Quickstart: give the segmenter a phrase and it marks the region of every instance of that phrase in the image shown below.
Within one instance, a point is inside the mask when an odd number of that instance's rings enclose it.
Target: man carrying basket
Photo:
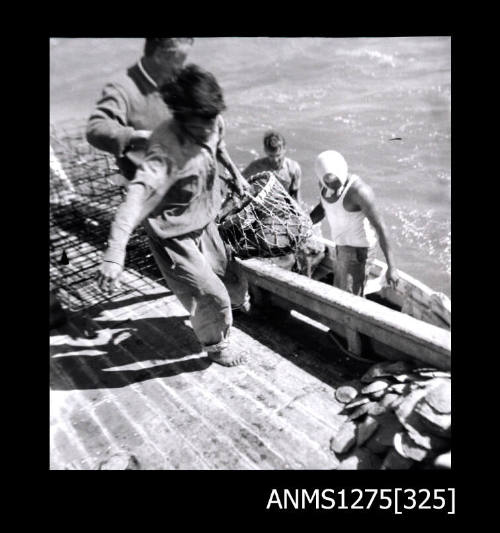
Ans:
[[[151,135],[145,157],[130,184],[126,199],[119,208],[112,224],[109,241],[98,274],[98,285],[106,292],[113,292],[123,269],[126,245],[134,228],[143,222],[154,257],[169,287],[190,314],[193,330],[210,359],[225,366],[233,366],[244,362],[244,357],[229,348],[229,334],[232,323],[231,299],[225,285],[221,279],[226,273],[228,262],[225,248],[218,231],[215,220],[220,211],[222,198],[216,162],[221,162],[231,175],[232,183],[239,194],[243,193],[245,181],[227,153],[224,141],[224,123],[220,113],[226,108],[221,87],[213,75],[195,65],[189,65],[182,70],[176,79],[161,87],[162,97],[174,116],[158,126]]]

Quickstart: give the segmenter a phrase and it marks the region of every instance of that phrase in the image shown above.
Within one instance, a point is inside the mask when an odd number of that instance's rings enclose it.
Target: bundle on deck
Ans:
[[[270,258],[283,256],[290,253],[295,253],[300,246],[312,235],[312,224],[310,219],[284,189],[272,172],[265,171],[257,174],[249,178],[250,192],[239,205],[235,204],[228,214],[222,217],[219,227],[220,234],[234,254],[243,259],[254,257]]]

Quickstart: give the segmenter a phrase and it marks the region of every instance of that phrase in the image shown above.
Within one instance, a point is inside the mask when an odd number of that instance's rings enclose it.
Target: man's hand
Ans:
[[[245,191],[250,190],[250,187],[248,183],[242,176],[239,172],[233,180],[234,187],[239,196],[244,196],[245,192]]]
[[[145,130],[135,130],[131,136],[128,142],[127,147],[127,152],[142,151],[146,150],[147,142],[151,135],[153,131]]]
[[[152,131],[148,130],[135,130],[131,137],[129,142],[132,144],[137,142],[141,142],[147,140],[148,140],[152,133]]]
[[[233,166],[229,173],[231,177],[230,180],[227,180],[234,192],[236,192],[240,199],[244,196],[245,192],[250,190],[250,185],[246,179],[243,176],[237,167]]]
[[[217,148],[217,159],[221,162],[223,166],[229,173],[232,179],[231,180],[230,185],[235,191],[239,196],[244,196],[245,190],[250,188],[248,183],[230,157],[224,144]]]
[[[399,276],[396,269],[392,267],[388,267],[386,273],[386,279],[389,286],[395,289],[399,280]]]
[[[103,292],[107,294],[111,294],[120,287],[120,283],[119,279],[121,275],[123,270],[123,266],[117,263],[103,260],[99,268],[97,275],[97,282],[98,286]]]

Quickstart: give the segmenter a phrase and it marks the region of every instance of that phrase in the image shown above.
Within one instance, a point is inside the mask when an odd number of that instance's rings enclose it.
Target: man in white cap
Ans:
[[[363,296],[367,275],[367,258],[372,255],[378,239],[388,266],[386,274],[387,282],[394,287],[397,281],[396,268],[383,221],[375,206],[373,189],[357,176],[349,173],[347,163],[341,154],[330,149],[318,155],[315,165],[315,169],[320,185],[320,201],[309,215],[314,225],[326,216],[331,232],[331,236],[336,245],[337,267],[335,274],[334,286],[357,295]]]

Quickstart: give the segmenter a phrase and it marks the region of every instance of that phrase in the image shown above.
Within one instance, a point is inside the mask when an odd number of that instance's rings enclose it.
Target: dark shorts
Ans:
[[[336,268],[334,280],[334,286],[354,294],[363,296],[365,286],[369,271],[370,261],[375,256],[375,249],[366,247],[336,246]]]

